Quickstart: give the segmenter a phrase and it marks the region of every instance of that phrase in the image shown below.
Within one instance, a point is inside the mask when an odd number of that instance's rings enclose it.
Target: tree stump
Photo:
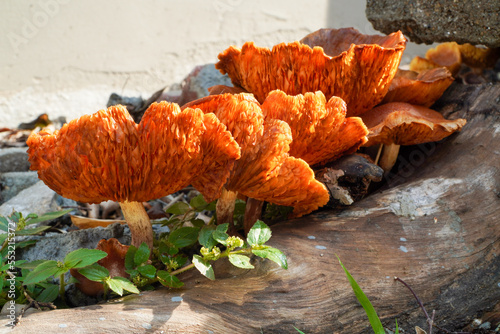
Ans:
[[[404,279],[415,291],[429,311],[436,310],[435,323],[451,331],[462,329],[476,318],[487,317],[494,327],[500,322],[500,145],[500,84],[464,85],[454,83],[434,107],[448,118],[466,118],[468,122],[461,132],[438,143],[408,148],[402,157],[407,163],[391,176],[388,185],[344,210],[323,210],[311,215],[272,226],[273,234],[269,244],[284,251],[289,260],[289,270],[284,270],[268,260],[254,262],[256,269],[249,271],[232,267],[227,261],[215,266],[217,281],[210,281],[194,271],[183,274],[185,287],[177,290],[161,289],[93,306],[31,314],[24,317],[13,333],[297,333],[294,326],[306,333],[370,333],[369,321],[357,300],[335,255],[339,257],[371,301],[386,327],[394,329],[394,317],[402,329],[412,334],[414,326],[428,328],[425,318],[412,295],[394,276]]]

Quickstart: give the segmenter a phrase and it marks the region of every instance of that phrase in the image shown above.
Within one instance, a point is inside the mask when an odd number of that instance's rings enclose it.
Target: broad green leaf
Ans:
[[[263,222],[259,220],[257,220],[257,221],[250,230],[247,236],[247,240],[248,244],[252,247],[257,246],[261,246],[271,238],[271,229]]]
[[[218,242],[224,245],[226,245],[226,241],[229,237],[229,235],[227,233],[219,231],[220,230],[215,230],[212,235],[213,239],[214,239]]]
[[[194,255],[193,258],[192,262],[202,275],[212,280],[216,279],[215,278],[214,272],[211,264],[206,261],[204,261],[202,257],[198,255]]]
[[[125,267],[127,270],[131,270],[135,268],[136,267],[134,262],[136,251],[137,253],[137,249],[135,246],[131,245],[130,246],[125,257]]]
[[[59,286],[57,285],[48,285],[35,299],[39,302],[46,302],[44,303],[52,302],[58,297],[59,293]]]
[[[158,280],[162,285],[173,288],[179,288],[181,287],[185,284],[179,280],[176,276],[172,275],[166,271],[160,269],[157,273]]]
[[[214,239],[212,235],[215,230],[215,226],[211,225],[207,225],[209,226],[205,226],[200,230],[198,238],[198,242],[204,247],[210,250],[211,249],[216,245],[217,245],[217,241]]]
[[[19,236],[24,235],[34,235],[42,232],[51,228],[51,226],[40,226],[38,227],[26,229],[18,230],[15,232],[16,236],[19,235]]]
[[[100,250],[94,249],[87,249],[83,248],[71,252],[67,254],[64,260],[65,265],[68,269],[71,268],[82,268],[91,265],[104,258],[108,255],[106,252]]]
[[[37,266],[36,268],[27,275],[23,282],[24,285],[27,285],[43,281],[53,275],[57,275],[60,270],[57,261],[49,260],[50,261],[45,261]]]
[[[216,230],[220,232],[227,232],[227,231],[229,227],[229,223],[223,223],[225,224],[221,224],[216,226]]]
[[[123,295],[123,290],[125,290],[129,292],[139,294],[140,292],[136,286],[131,282],[125,278],[117,276],[112,278],[111,278],[106,281],[110,289],[121,296]]]
[[[120,281],[112,278],[108,278],[105,282],[106,285],[113,291],[117,294],[121,296],[123,295],[123,287]]]
[[[287,269],[288,267],[287,261],[286,257],[283,252],[278,249],[270,247],[264,247],[266,248],[258,249],[252,249],[252,253],[260,257],[269,259],[269,260],[273,261],[279,265],[284,269]]]
[[[42,263],[46,262],[46,260],[35,260],[35,261],[23,263],[18,265],[19,268],[24,269],[34,269],[39,265]]]
[[[77,271],[88,279],[92,281],[101,282],[105,280],[110,274],[107,268],[97,264],[92,264],[94,265],[88,266]]]
[[[30,246],[36,244],[37,240],[25,240],[27,241],[23,241],[18,243],[16,241],[16,249],[19,248],[24,248],[28,246]]]
[[[147,265],[137,267],[138,272],[143,276],[150,279],[154,279],[156,275],[156,268],[152,265],[149,264]]]
[[[195,211],[200,212],[204,210],[208,205],[203,196],[203,195],[200,194],[195,197],[191,199],[190,204],[191,207],[195,209]]]
[[[7,263],[1,267],[0,268],[0,272],[2,272],[8,270],[12,271],[15,270],[16,267],[21,267],[19,266],[27,262],[26,260],[19,260],[12,263]]]
[[[230,262],[235,266],[240,268],[247,269],[253,269],[254,267],[250,262],[250,258],[244,255],[236,254],[230,254],[228,257]]]
[[[46,221],[53,220],[62,216],[72,211],[74,209],[67,209],[65,210],[59,211],[46,213],[38,217],[27,220],[26,224],[28,225],[35,224]],[[29,218],[31,216],[29,216],[25,218]]]
[[[188,212],[191,208],[189,204],[182,202],[178,202],[170,206],[166,211],[166,213],[169,213],[178,215],[182,215]]]
[[[175,255],[179,253],[179,249],[177,247],[173,246],[173,247],[168,245],[168,244],[163,241],[162,241],[159,246],[159,252],[160,254]]]
[[[171,232],[168,238],[168,241],[177,247],[180,248],[186,247],[194,244],[198,240],[199,228],[193,227],[182,227]]]
[[[345,267],[338,256],[337,257],[341,266],[344,270],[347,276],[353,290],[358,300],[364,309],[369,319],[369,321],[375,334],[385,334],[385,331],[381,322],[374,308],[369,300],[364,293],[355,280]]]
[[[135,253],[134,258],[134,262],[135,266],[139,266],[141,264],[146,262],[149,258],[150,254],[150,250],[146,243],[144,241],[139,247]]]
[[[193,226],[200,229],[206,226],[205,220],[204,222],[202,219],[195,219],[190,222],[194,225]]]
[[[9,222],[6,217],[2,216],[0,216],[0,230],[5,231],[3,232],[8,232],[8,226]]]
[[[0,246],[3,245],[3,244],[7,238],[8,234],[7,233],[4,233],[0,234]]]

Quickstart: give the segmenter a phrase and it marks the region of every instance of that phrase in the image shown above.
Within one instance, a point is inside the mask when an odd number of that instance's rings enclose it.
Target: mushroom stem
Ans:
[[[146,212],[142,203],[140,202],[130,202],[126,201],[124,202],[120,202],[120,206],[125,219],[130,229],[132,238],[131,244],[136,247],[139,247],[144,241],[151,250],[153,247],[153,232],[149,217]]]
[[[230,191],[224,188],[223,187],[221,195],[217,201],[216,210],[217,220],[218,224],[229,223],[231,228],[234,224],[233,219],[236,197],[237,197],[237,192]]]
[[[262,210],[264,202],[253,198],[248,198],[246,204],[244,220],[244,228],[245,234],[247,234],[256,221],[260,219],[262,214]]]
[[[379,165],[384,171],[386,173],[387,173],[391,170],[395,163],[397,159],[400,147],[400,145],[394,144],[387,144],[389,145],[384,145],[382,154],[380,158]]]

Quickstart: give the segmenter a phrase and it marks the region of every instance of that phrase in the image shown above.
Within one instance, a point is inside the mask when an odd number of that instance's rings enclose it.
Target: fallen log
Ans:
[[[247,271],[233,267],[227,262],[215,265],[216,281],[210,281],[194,271],[186,273],[181,277],[186,284],[184,288],[175,290],[161,289],[92,306],[30,314],[10,333],[297,333],[294,326],[306,333],[371,333],[367,317],[354,295],[335,255],[339,257],[369,298],[387,328],[394,329],[394,318],[398,320],[399,327],[411,333],[416,325],[428,329],[425,317],[410,292],[393,277],[401,277],[412,287],[429,311],[436,310],[435,323],[449,331],[460,330],[484,314],[494,329],[499,324],[500,276],[500,101],[500,84],[470,85],[453,84],[434,107],[448,118],[467,118],[467,124],[460,132],[439,143],[408,149],[397,173],[391,175],[386,188],[381,189],[343,211],[327,209],[308,216],[272,226],[273,234],[269,244],[284,251],[288,258],[289,270],[283,270],[270,261],[255,261],[256,269]]]

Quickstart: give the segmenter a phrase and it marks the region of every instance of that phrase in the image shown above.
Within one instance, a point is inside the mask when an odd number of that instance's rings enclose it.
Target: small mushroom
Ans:
[[[304,160],[291,157],[289,153],[292,136],[289,125],[281,120],[273,119],[265,119],[259,104],[252,95],[243,93],[235,95],[230,94],[212,95],[189,103],[182,107],[199,108],[206,113],[214,113],[227,127],[241,148],[241,158],[236,162],[217,205],[217,217],[219,223],[232,222],[234,203],[237,193],[259,200],[281,205],[295,207],[292,216],[298,217],[313,211],[327,203],[328,199],[328,193],[324,185],[315,180],[313,171]],[[203,178],[199,178],[193,181],[193,185],[199,190],[208,182]],[[255,222],[245,222],[245,229]]]
[[[478,47],[468,43],[458,46],[461,53],[462,59],[465,64],[471,67],[478,68],[492,68],[496,63],[500,57],[500,48],[490,48]]]
[[[304,160],[311,166],[323,165],[340,157],[355,152],[367,139],[368,130],[359,117],[346,117],[346,103],[340,98],[335,96],[326,101],[324,94],[320,91],[314,93],[310,92],[293,96],[288,95],[281,91],[277,90],[270,92],[262,106],[262,110],[266,118],[283,120],[289,124],[292,132],[293,141],[290,145],[290,155]]]
[[[403,70],[399,69],[395,77],[391,83],[389,90],[381,103],[398,102],[402,102],[429,107],[440,97],[449,86],[453,83],[454,79],[449,71],[444,67],[439,67],[428,70],[424,70],[419,73],[414,71]]]
[[[348,116],[355,116],[371,109],[383,99],[396,72],[406,45],[406,38],[399,31],[388,36],[364,37],[352,28],[322,31],[314,38],[307,36],[300,42],[276,44],[272,49],[256,47],[253,42],[246,42],[241,49],[232,46],[218,55],[219,61],[215,66],[224,74],[228,74],[234,85],[254,94],[259,103],[263,103],[269,92],[278,89],[290,95],[304,94],[308,92],[322,91],[327,99],[337,95],[347,103]],[[336,41],[342,40],[342,45],[334,50],[327,45],[332,38]],[[341,53],[331,54],[324,50],[323,45],[330,51]],[[359,42],[371,44],[355,44]]]
[[[125,259],[129,246],[124,245],[114,238],[107,239],[109,240],[103,239],[98,242],[96,249],[106,252],[108,255],[96,263],[108,269],[111,278],[117,276],[128,278],[130,276],[126,273],[125,266]],[[76,285],[84,294],[91,296],[96,296],[102,294],[104,291],[103,284],[99,282],[91,281],[77,271],[79,270],[72,268],[70,271],[71,275],[79,281]]]
[[[384,144],[384,152],[379,164],[386,172],[390,170],[396,161],[400,145],[415,145],[430,142],[438,141],[461,129],[466,123],[465,119],[446,120],[440,113],[425,107],[412,105],[407,103],[397,102],[392,102],[377,107],[366,113],[361,116],[363,121],[369,129],[368,140],[363,146],[371,146],[379,144]]]
[[[145,241],[151,249],[153,243],[153,233],[150,221],[142,202],[162,197],[179,190],[188,185],[200,174],[208,174],[216,176],[210,186],[205,188],[204,196],[210,200],[217,197],[235,161],[240,155],[240,149],[224,125],[220,123],[214,115],[205,115],[200,110],[186,109],[182,111],[177,104],[163,102],[152,104],[145,113],[140,123],[136,124],[124,106],[114,106],[91,115],[85,115],[63,126],[60,131],[34,133],[27,139],[29,158],[32,170],[37,170],[39,178],[61,196],[82,202],[95,203],[111,200],[119,202],[132,234],[132,244],[137,247]]]
[[[418,56],[413,59],[410,64],[410,70],[418,72],[439,67],[445,67],[455,76],[458,72],[461,66],[462,60],[460,49],[458,44],[454,42],[446,42],[438,45],[434,48],[427,50],[425,58],[419,57]]]

